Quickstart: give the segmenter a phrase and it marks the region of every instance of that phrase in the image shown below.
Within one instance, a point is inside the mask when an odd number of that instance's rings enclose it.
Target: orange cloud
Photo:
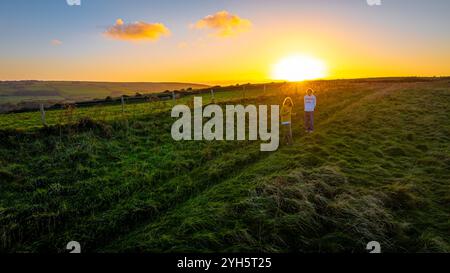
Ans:
[[[63,42],[62,41],[57,39],[54,39],[49,42],[54,46],[58,46],[62,45]]]
[[[122,19],[117,19],[115,25],[111,26],[107,30],[104,34],[108,37],[118,40],[132,41],[145,40],[150,40],[154,41],[159,40],[162,36],[166,36],[170,35],[170,31],[164,24],[160,23],[147,23],[138,21],[133,23],[125,24]]]
[[[231,14],[226,11],[220,11],[212,15],[209,15],[202,19],[197,22],[194,27],[198,29],[204,29],[206,28],[216,30],[215,35],[219,37],[226,37],[233,36],[237,34],[248,30],[252,25],[250,21],[246,19],[240,18],[239,16]]]

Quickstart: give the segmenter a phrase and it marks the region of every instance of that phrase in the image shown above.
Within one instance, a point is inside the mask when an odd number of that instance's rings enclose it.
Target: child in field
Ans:
[[[288,96],[284,101],[281,110],[281,118],[282,132],[284,136],[283,142],[284,140],[288,145],[292,145],[293,141],[292,132],[292,110],[294,105],[292,99]]]
[[[307,91],[307,95],[305,95],[304,100],[305,121],[305,128],[306,132],[312,133],[314,130],[314,113],[316,105],[316,98],[313,94],[314,91],[312,89],[308,89]]]

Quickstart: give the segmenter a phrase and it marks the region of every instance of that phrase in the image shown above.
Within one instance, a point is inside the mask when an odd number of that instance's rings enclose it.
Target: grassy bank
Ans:
[[[363,252],[368,241],[380,241],[384,251],[401,252],[450,252],[450,92],[447,81],[411,82],[382,82],[360,83],[342,81],[330,83],[305,83],[300,86],[290,86],[263,94],[256,92],[243,99],[241,94],[228,93],[216,99],[221,103],[231,101],[255,104],[280,104],[286,95],[291,95],[296,105],[294,145],[282,147],[275,153],[261,153],[257,142],[174,142],[169,133],[174,119],[170,118],[171,103],[131,105],[124,116],[118,106],[86,108],[70,116],[58,111],[49,114],[50,128],[39,129],[37,113],[2,115],[0,121],[3,129],[0,133],[0,202],[1,250],[5,252],[63,252],[68,241],[80,241],[85,252],[213,252],[259,251],[270,252],[338,252],[342,251]],[[307,135],[303,132],[302,96],[296,91],[313,86],[318,92],[317,131]],[[61,116],[72,120],[61,120]]]

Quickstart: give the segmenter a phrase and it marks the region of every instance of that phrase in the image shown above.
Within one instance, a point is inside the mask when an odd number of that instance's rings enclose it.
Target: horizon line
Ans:
[[[277,80],[272,80],[268,79],[260,81],[248,81],[244,80],[234,81],[233,80],[227,81],[213,81],[208,83],[206,82],[196,82],[170,81],[113,81],[91,80],[52,80],[32,79],[10,80],[0,80],[0,82],[67,82],[90,83],[125,83],[129,84],[138,83],[170,84],[191,84],[212,86],[222,84],[236,85],[237,84],[257,84],[280,83],[299,83],[303,82],[324,81],[349,80],[377,79],[383,79],[406,78],[450,78],[450,73],[449,75],[421,76],[380,76],[376,76],[349,78],[344,77],[340,78],[322,78],[299,81]]]

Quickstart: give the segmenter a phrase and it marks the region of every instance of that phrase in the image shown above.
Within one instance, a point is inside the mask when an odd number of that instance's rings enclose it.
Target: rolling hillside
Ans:
[[[447,79],[424,80],[325,81],[275,86],[267,90],[254,90],[245,96],[239,91],[217,94],[215,101],[222,105],[229,103],[260,104],[281,104],[286,95],[293,98],[295,105],[294,146],[282,145],[276,153],[259,152],[259,142],[242,141],[238,142],[178,142],[171,140],[170,129],[174,120],[170,116],[171,102],[157,102],[128,105],[124,114],[118,105],[49,112],[50,127],[40,128],[38,112],[0,115],[0,223],[1,235],[0,252],[64,252],[67,242],[75,240],[81,243],[83,252],[363,252],[368,241],[379,241],[384,252],[450,252],[450,89]],[[303,119],[302,91],[309,87],[315,88],[319,104],[316,119],[316,132],[307,135],[302,128]],[[177,103],[190,103],[191,98],[187,97]],[[206,102],[211,101],[209,95],[203,95]]]
[[[0,111],[3,109],[9,110],[17,108],[15,105],[24,105],[35,102],[44,102],[48,104],[64,102],[71,102],[98,99],[103,99],[108,96],[115,97],[123,95],[134,95],[137,93],[153,93],[162,92],[166,90],[178,90],[191,88],[198,89],[207,87],[207,85],[187,83],[122,83],[100,82],[80,82],[46,81],[0,81]]]

